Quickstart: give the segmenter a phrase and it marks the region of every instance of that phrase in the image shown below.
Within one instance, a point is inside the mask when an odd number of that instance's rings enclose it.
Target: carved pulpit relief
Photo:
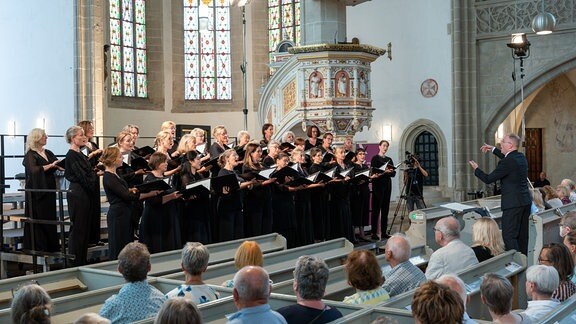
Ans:
[[[323,77],[321,73],[317,71],[315,71],[310,74],[309,79],[309,98],[323,98],[324,96]]]
[[[350,80],[348,74],[344,71],[339,71],[335,76],[335,96],[338,97],[349,97],[349,84]]]

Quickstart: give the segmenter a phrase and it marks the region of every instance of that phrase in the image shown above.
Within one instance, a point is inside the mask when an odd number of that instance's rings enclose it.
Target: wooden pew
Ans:
[[[545,324],[557,324],[555,323],[564,324],[569,324],[576,323],[576,295],[574,295],[568,299],[561,303],[559,307],[540,320],[540,323]]]
[[[362,310],[346,315],[337,322],[338,323],[366,324],[371,322],[382,316],[384,316],[392,320],[394,320],[399,324],[413,324],[414,322],[411,311],[401,309],[389,308],[382,307],[374,308],[369,307]]]
[[[225,315],[231,314],[237,312],[237,309],[231,296],[230,298],[225,298],[212,302],[199,305],[199,309],[202,317],[203,323],[226,323],[226,319]],[[269,303],[272,309],[276,310],[285,306],[296,304],[296,297],[272,293],[269,299]],[[325,301],[325,304],[331,307],[336,308],[345,316],[362,310],[364,306],[346,304],[339,302],[329,301]],[[148,324],[153,323],[154,319],[153,318],[142,321],[134,322],[138,324]]]
[[[329,278],[326,287],[324,298],[325,300],[342,301],[345,297],[355,293],[355,289],[349,286],[347,281],[347,277],[343,266],[338,266],[329,270]],[[418,266],[425,266],[427,263],[432,252],[430,249],[424,246],[412,247],[410,262]],[[274,285],[273,292],[281,294],[294,295],[293,286],[294,279],[292,279]],[[391,268],[386,260],[384,254],[379,254],[377,259],[382,269],[383,273],[389,272]]]
[[[70,323],[85,313],[92,312],[98,313],[102,307],[107,298],[115,294],[121,289],[122,285],[108,287],[71,296],[67,296],[53,299],[53,313],[51,318],[53,323]],[[182,282],[160,278],[148,278],[149,283],[154,286],[162,292],[166,293],[178,286]],[[224,288],[217,286],[213,286],[220,294],[222,299],[231,298],[231,289]],[[0,323],[10,323],[10,309],[0,310]]]
[[[516,291],[513,303],[513,309],[520,308],[525,308],[527,304],[525,294],[518,294],[517,291],[524,289],[525,279],[525,271],[527,266],[526,257],[520,253],[512,250],[461,271],[457,275],[464,281],[470,301],[467,307],[468,314],[473,318],[490,320],[490,316],[487,308],[481,303],[479,290],[482,276],[486,273],[493,272],[500,274],[508,278],[514,286]],[[410,306],[415,289],[408,292],[398,295],[378,305],[380,306],[405,309]]]
[[[210,254],[209,265],[217,264],[233,260],[236,250],[244,241],[249,240],[256,241],[264,254],[285,250],[287,245],[286,240],[282,235],[275,233],[265,235],[206,245]],[[152,254],[150,259],[151,267],[150,276],[161,276],[181,272],[181,250],[170,251]],[[91,268],[117,272],[118,260],[100,263],[88,266]]]
[[[12,291],[25,284],[36,282],[46,290],[52,298],[56,298],[100,289],[125,283],[121,273],[112,273],[100,270],[80,268],[70,268],[68,269],[6,279],[0,281],[0,309],[9,308],[12,297]]]
[[[555,209],[546,210],[533,215],[532,214],[529,224],[529,234],[528,255],[531,256],[528,260],[528,266],[538,264],[539,253],[544,245],[555,242],[558,243],[562,243],[562,239],[559,234],[559,225],[562,215],[568,212],[576,209],[576,203],[571,203]]]
[[[268,272],[271,280],[276,283],[283,281],[292,279],[296,260],[303,255],[314,255],[322,259],[327,263],[329,267],[341,266],[346,257],[353,249],[353,244],[343,238],[332,240],[300,247],[278,252],[271,253],[264,255],[264,267]],[[203,275],[204,281],[210,284],[220,285],[227,280],[232,279],[237,271],[233,261],[210,266]],[[166,278],[174,279],[184,281],[184,274],[181,272],[164,276]]]
[[[410,220],[410,226],[406,232],[406,234],[412,245],[428,245],[433,251],[441,247],[435,242],[433,229],[436,222],[443,217],[454,216],[461,222],[461,228],[465,229],[464,215],[471,212],[454,212],[450,209],[442,207],[432,207],[411,212],[409,216]],[[489,197],[491,198],[478,199],[460,203],[471,208],[469,209],[480,208],[488,208],[493,217],[499,222],[499,218],[501,214],[500,205],[500,196]],[[471,240],[471,229],[469,230],[463,230],[461,234],[461,239],[466,242]]]

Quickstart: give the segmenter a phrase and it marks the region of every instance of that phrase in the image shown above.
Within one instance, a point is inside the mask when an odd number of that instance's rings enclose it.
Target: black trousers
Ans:
[[[70,183],[70,191],[67,195],[69,213],[72,224],[69,235],[68,244],[68,249],[69,253],[75,255],[74,266],[81,266],[86,264],[87,251],[89,242],[92,222],[91,214],[96,207],[92,206],[93,199],[91,197],[90,193],[87,193],[78,183]]]
[[[513,249],[527,255],[529,235],[529,227],[530,205],[518,207],[503,210],[501,220],[502,234],[506,250],[511,250]]]
[[[372,234],[377,234],[378,222],[380,217],[381,229],[381,234],[383,235],[387,232],[388,220],[388,216],[390,203],[391,191],[391,182],[389,181],[384,183],[381,187],[377,188],[373,187],[372,199],[371,212],[371,230]]]

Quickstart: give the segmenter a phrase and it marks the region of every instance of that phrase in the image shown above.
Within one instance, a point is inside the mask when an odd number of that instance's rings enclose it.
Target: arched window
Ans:
[[[231,100],[231,65],[230,42],[230,0],[184,0],[184,65],[185,87],[185,100]]]
[[[298,46],[300,45],[300,0],[268,0],[269,32],[269,52],[270,54],[274,52],[281,41],[285,40],[289,40]]]
[[[419,161],[424,169],[429,173],[429,176],[424,178],[423,185],[426,186],[439,186],[438,159],[438,144],[436,139],[434,135],[427,131],[424,131],[416,137],[415,145],[413,154],[419,154]]]
[[[144,98],[148,97],[147,80],[147,60],[146,37],[146,19],[145,0],[109,0],[110,30],[110,40],[111,92],[113,96],[120,96]]]

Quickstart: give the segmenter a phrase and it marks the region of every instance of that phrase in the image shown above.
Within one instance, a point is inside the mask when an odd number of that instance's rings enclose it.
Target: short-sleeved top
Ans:
[[[326,305],[323,310],[312,308],[298,304],[292,305],[280,308],[278,311],[286,320],[288,324],[311,323],[317,324],[328,323],[333,321],[343,316],[341,312],[335,308],[332,308]]]
[[[215,290],[211,287],[205,284],[197,285],[192,285],[182,284],[177,287],[166,294],[166,298],[184,297],[185,298],[192,301],[193,303],[197,305],[216,300],[220,298],[220,294]]]
[[[384,301],[388,300],[390,297],[387,291],[384,288],[380,287],[372,290],[360,291],[353,295],[345,297],[343,301],[345,303],[351,304],[355,304],[374,305]]]
[[[99,314],[108,319],[113,323],[129,323],[142,320],[156,316],[166,299],[164,294],[151,285],[146,281],[139,281],[125,284],[120,290],[118,294],[113,295],[106,300]]]
[[[471,247],[474,252],[479,263],[489,259],[493,257],[493,256],[490,249],[486,247],[482,246],[477,246]]]

